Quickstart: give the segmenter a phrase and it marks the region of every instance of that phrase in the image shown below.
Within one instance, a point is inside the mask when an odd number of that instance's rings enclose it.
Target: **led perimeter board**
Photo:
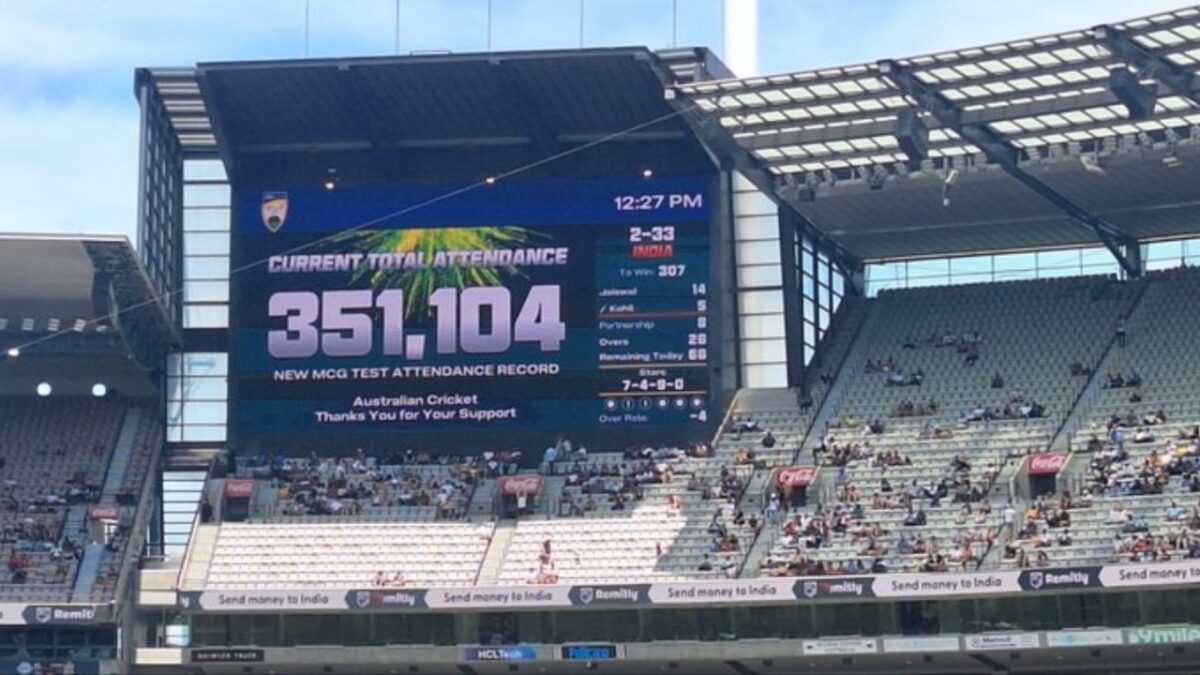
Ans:
[[[709,437],[715,421],[710,382],[719,358],[711,347],[710,302],[716,176],[502,182],[470,189],[442,185],[240,188],[235,191],[232,387],[230,418],[236,447],[246,450],[324,449],[338,453],[357,447],[394,451],[407,448],[452,452],[514,448],[536,450],[562,433],[595,449],[611,449],[633,442],[685,442]]]

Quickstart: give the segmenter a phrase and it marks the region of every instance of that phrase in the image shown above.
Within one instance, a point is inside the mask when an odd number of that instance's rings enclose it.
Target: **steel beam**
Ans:
[[[1089,212],[1018,166],[1020,151],[1002,136],[985,125],[964,123],[962,111],[942,94],[919,79],[909,70],[892,59],[878,62],[881,73],[912,98],[945,127],[955,130],[965,140],[980,148],[992,163],[997,164],[1009,175],[1052,204],[1076,222],[1092,231],[1110,252],[1129,276],[1138,278],[1142,271],[1136,252],[1138,245],[1136,238],[1112,224]]]
[[[1140,76],[1152,78],[1176,95],[1187,98],[1200,106],[1200,98],[1197,94],[1197,87],[1200,83],[1200,78],[1164,58],[1159,54],[1133,41],[1126,31],[1110,25],[1102,25],[1092,28],[1092,35],[1096,41],[1137,71]]]

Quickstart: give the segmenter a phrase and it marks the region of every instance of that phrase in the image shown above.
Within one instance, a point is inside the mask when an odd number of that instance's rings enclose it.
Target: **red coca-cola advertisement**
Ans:
[[[120,521],[120,508],[117,506],[95,506],[91,508],[90,517],[94,520]]]
[[[498,489],[501,494],[506,496],[525,495],[534,495],[540,490],[543,480],[541,476],[533,475],[523,475],[521,476],[509,476],[500,478],[498,482]]]
[[[232,479],[226,481],[225,485],[224,494],[225,498],[251,498],[254,488],[254,481],[247,479]]]
[[[777,475],[777,482],[779,486],[806,487],[810,485],[813,481],[817,472],[817,467],[813,466],[794,466],[790,467],[779,468]]]
[[[1044,454],[1031,455],[1028,459],[1028,474],[1033,476],[1050,475],[1055,475],[1066,466],[1067,456],[1065,453],[1046,453]]]

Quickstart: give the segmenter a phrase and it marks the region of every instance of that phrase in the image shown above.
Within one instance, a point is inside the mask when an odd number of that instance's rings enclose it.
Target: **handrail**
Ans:
[[[739,400],[742,394],[742,389],[735,392],[733,399],[730,402],[720,423],[716,429],[710,441],[710,448],[714,453],[721,437],[727,428],[737,406]]]
[[[188,545],[185,550],[185,555],[181,562],[176,580],[176,588],[180,588],[183,584],[184,576],[190,565],[194,548],[192,544],[201,523],[202,514],[200,508],[198,508],[193,518],[188,539]],[[204,486],[201,493],[202,497],[207,495],[208,484],[212,475],[213,463],[210,462],[206,471],[204,481]]]
[[[832,370],[835,375],[829,384],[824,396],[819,402],[814,400],[812,408],[815,412],[801,437],[799,445],[791,460],[794,465],[798,465],[804,452],[804,442],[808,439],[817,423],[821,410],[832,394],[837,381],[841,376],[852,351],[861,336],[873,309],[872,300],[863,296],[849,302],[860,303],[863,309],[862,319],[857,325],[840,360]],[[814,361],[822,354],[821,345],[834,334],[834,330],[827,330],[814,354]],[[805,370],[805,389],[809,389],[808,377],[811,370]],[[830,327],[833,328],[832,320],[837,318],[840,312],[832,317]],[[842,307],[849,307],[844,299]]]
[[[1115,330],[1110,336],[1106,346],[1084,384],[1069,407],[1061,422],[1049,439],[1047,451],[1052,450],[1054,442],[1064,431],[1083,400],[1084,396],[1088,394],[1101,369],[1117,342],[1117,335]],[[1131,303],[1125,315],[1129,319],[1140,307],[1142,301],[1151,284],[1145,280],[1141,280],[1137,295]],[[1088,401],[1087,405],[1091,405],[1092,401]]]
[[[152,474],[161,459],[163,443],[155,442],[151,455],[148,474],[143,482],[143,486],[130,536],[124,551],[115,592],[114,599],[118,601],[125,597],[125,591],[133,571],[136,558],[141,555],[146,539],[146,531],[153,500],[155,481],[151,479]]]

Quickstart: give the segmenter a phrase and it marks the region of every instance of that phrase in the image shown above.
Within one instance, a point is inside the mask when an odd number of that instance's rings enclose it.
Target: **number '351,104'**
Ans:
[[[426,336],[419,333],[405,334],[406,297],[404,289],[388,289],[377,293],[371,290],[345,290],[316,292],[277,292],[268,301],[268,316],[286,319],[285,329],[267,331],[268,352],[272,357],[283,359],[308,358],[320,353],[333,357],[365,356],[373,351],[376,339],[375,320],[379,318],[383,353],[412,360],[425,357]],[[543,352],[558,351],[565,336],[565,325],[560,318],[561,289],[556,285],[532,286],[513,322],[511,290],[504,287],[441,288],[428,295],[428,307],[435,319],[435,345],[437,354],[489,354],[506,352],[515,341],[537,343]]]

